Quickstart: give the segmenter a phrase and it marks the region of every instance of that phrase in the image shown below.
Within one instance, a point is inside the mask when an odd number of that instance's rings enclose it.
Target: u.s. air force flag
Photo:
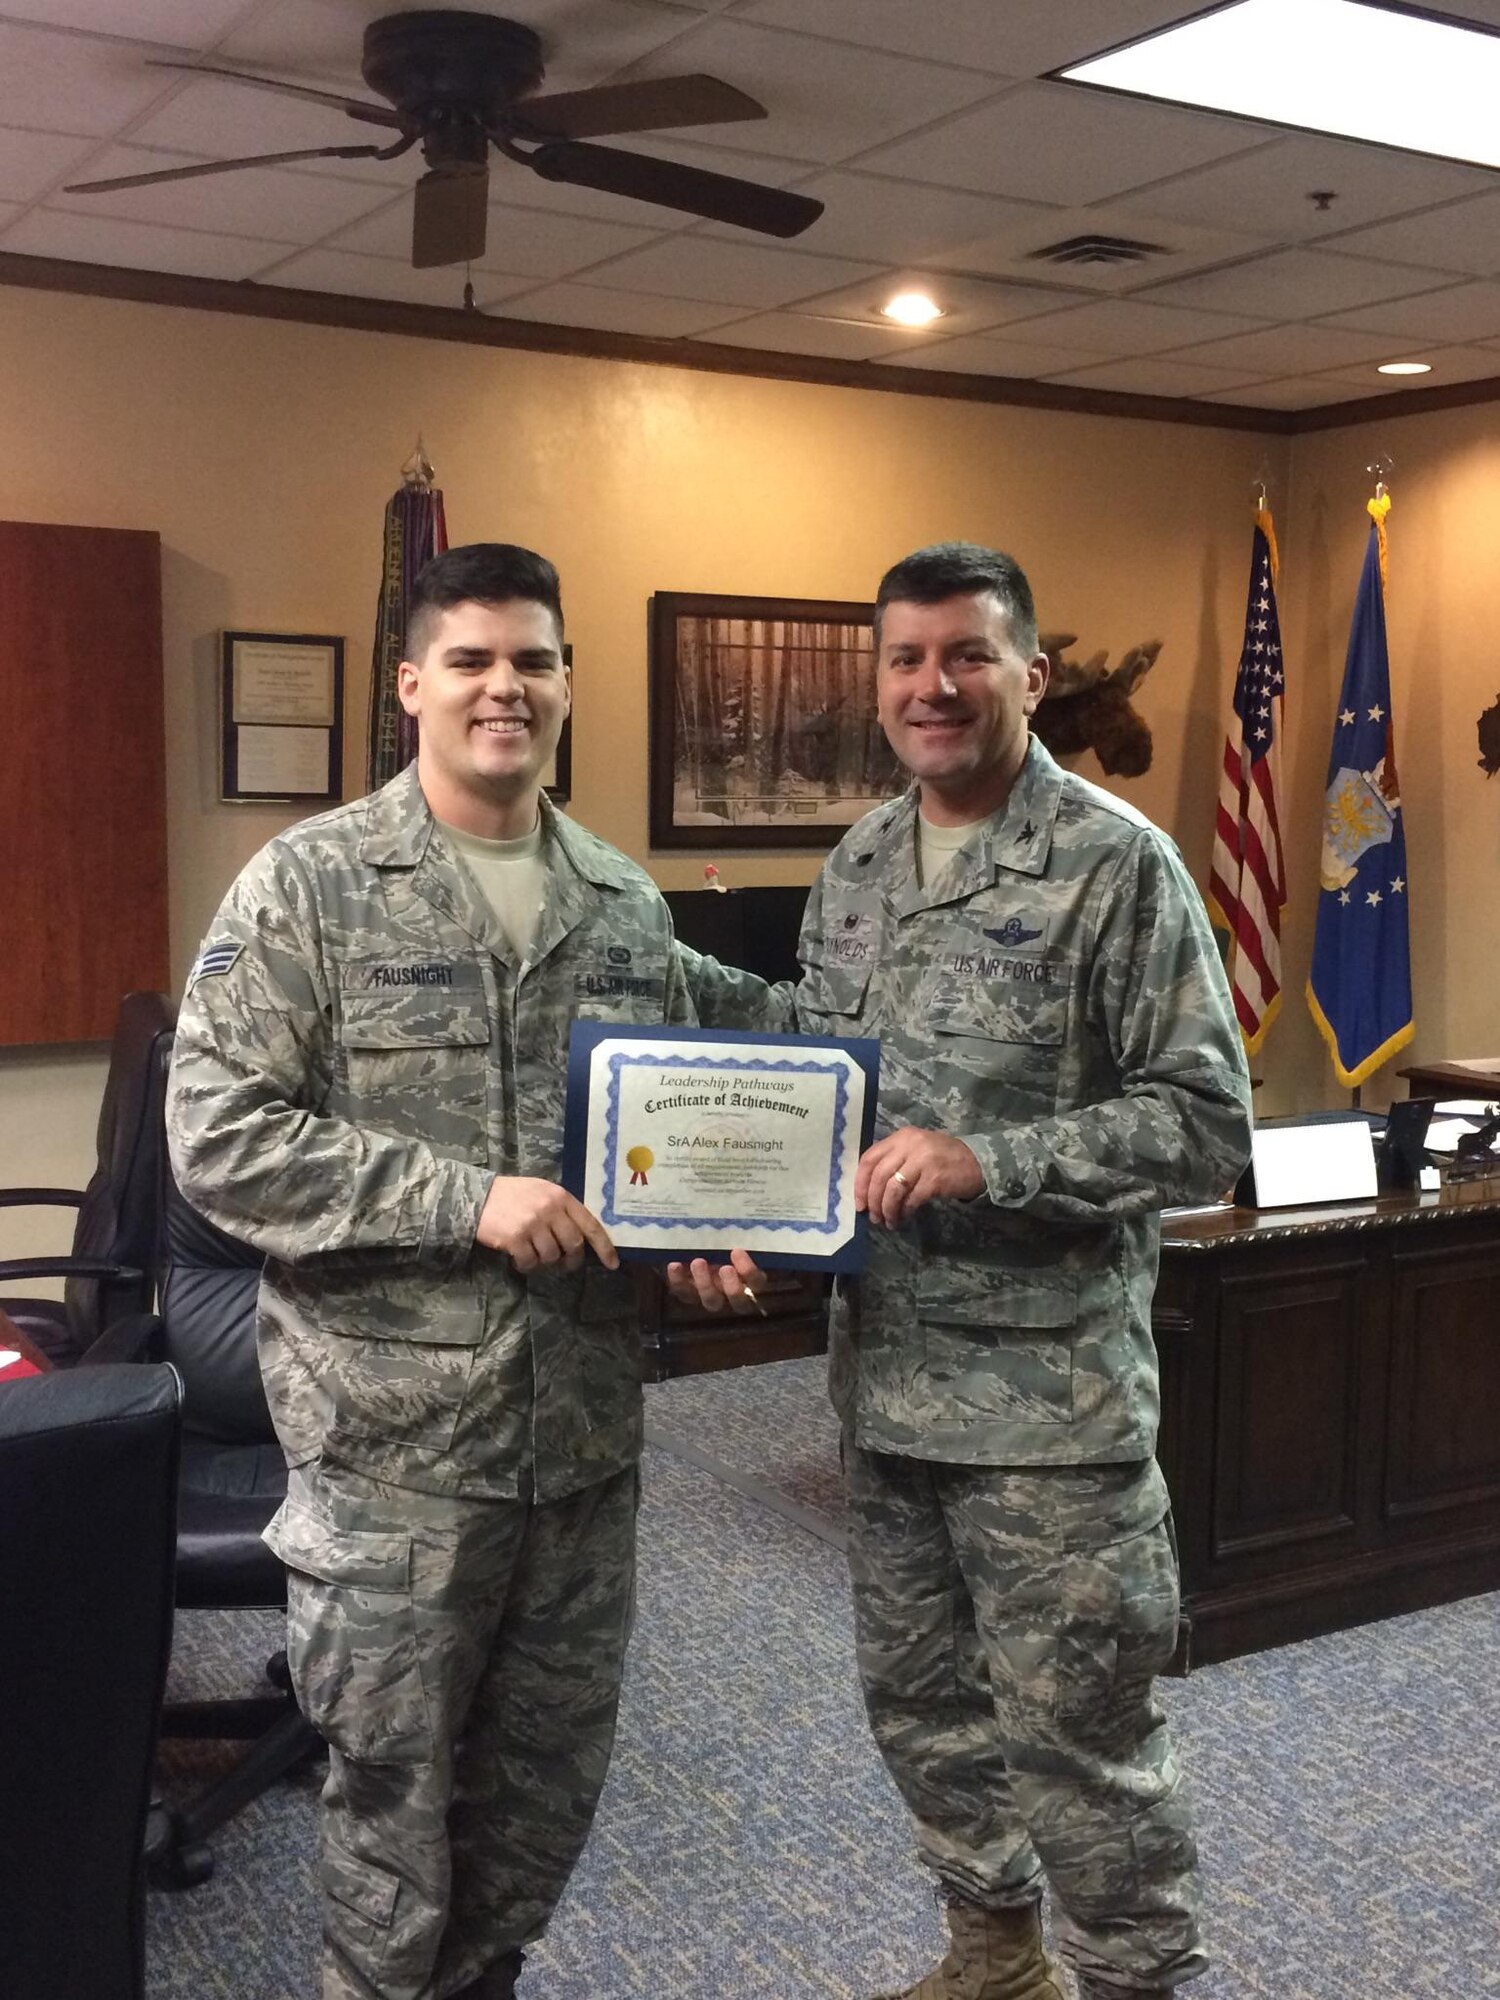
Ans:
[[[1393,736],[1384,604],[1386,493],[1367,503],[1372,523],[1355,605],[1325,792],[1318,905],[1308,1001],[1343,1086],[1355,1088],[1411,1039],[1414,1032],[1410,967],[1406,854]]]

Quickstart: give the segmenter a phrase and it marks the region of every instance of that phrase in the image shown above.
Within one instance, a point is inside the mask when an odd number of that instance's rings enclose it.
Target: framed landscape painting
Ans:
[[[908,779],[885,741],[876,713],[871,604],[660,592],[651,599],[649,642],[650,734],[650,841],[653,848],[831,847],[867,810],[904,789]]]

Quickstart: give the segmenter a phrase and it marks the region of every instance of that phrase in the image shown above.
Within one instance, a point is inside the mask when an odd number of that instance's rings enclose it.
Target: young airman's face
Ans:
[[[535,799],[571,705],[570,681],[554,616],[548,607],[525,598],[496,603],[467,601],[442,611],[420,661],[403,661],[398,672],[398,699],[419,724],[418,771],[428,803],[437,817],[480,833],[493,808],[503,807],[509,817],[534,818]]]

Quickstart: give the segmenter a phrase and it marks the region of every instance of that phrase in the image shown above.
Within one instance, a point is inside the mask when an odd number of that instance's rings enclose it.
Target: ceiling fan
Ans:
[[[690,73],[535,97],[545,72],[540,37],[521,23],[473,11],[425,10],[378,18],[365,29],[360,73],[386,105],[208,64],[159,60],[153,65],[212,76],[320,104],[398,135],[390,145],[338,145],[212,162],[71,185],[68,193],[96,193],[317,158],[396,158],[420,143],[427,168],[416,185],[411,262],[419,268],[476,261],[485,251],[490,146],[549,180],[585,186],[784,238],[800,234],[822,214],[823,204],[810,197],[652,157],[588,143],[597,136],[766,117],[765,107],[738,89],[711,76]]]

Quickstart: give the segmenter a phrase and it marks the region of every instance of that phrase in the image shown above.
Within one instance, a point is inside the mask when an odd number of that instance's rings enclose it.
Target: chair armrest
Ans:
[[[0,1285],[24,1279],[77,1277],[121,1281],[137,1281],[143,1276],[139,1270],[102,1259],[58,1255],[42,1257],[0,1259]]]
[[[70,1189],[41,1187],[0,1188],[0,1208],[24,1206],[54,1206],[80,1209],[86,1197],[82,1191]]]
[[[75,1366],[111,1365],[158,1359],[164,1331],[163,1322],[155,1314],[133,1314],[113,1322],[79,1358]]]

